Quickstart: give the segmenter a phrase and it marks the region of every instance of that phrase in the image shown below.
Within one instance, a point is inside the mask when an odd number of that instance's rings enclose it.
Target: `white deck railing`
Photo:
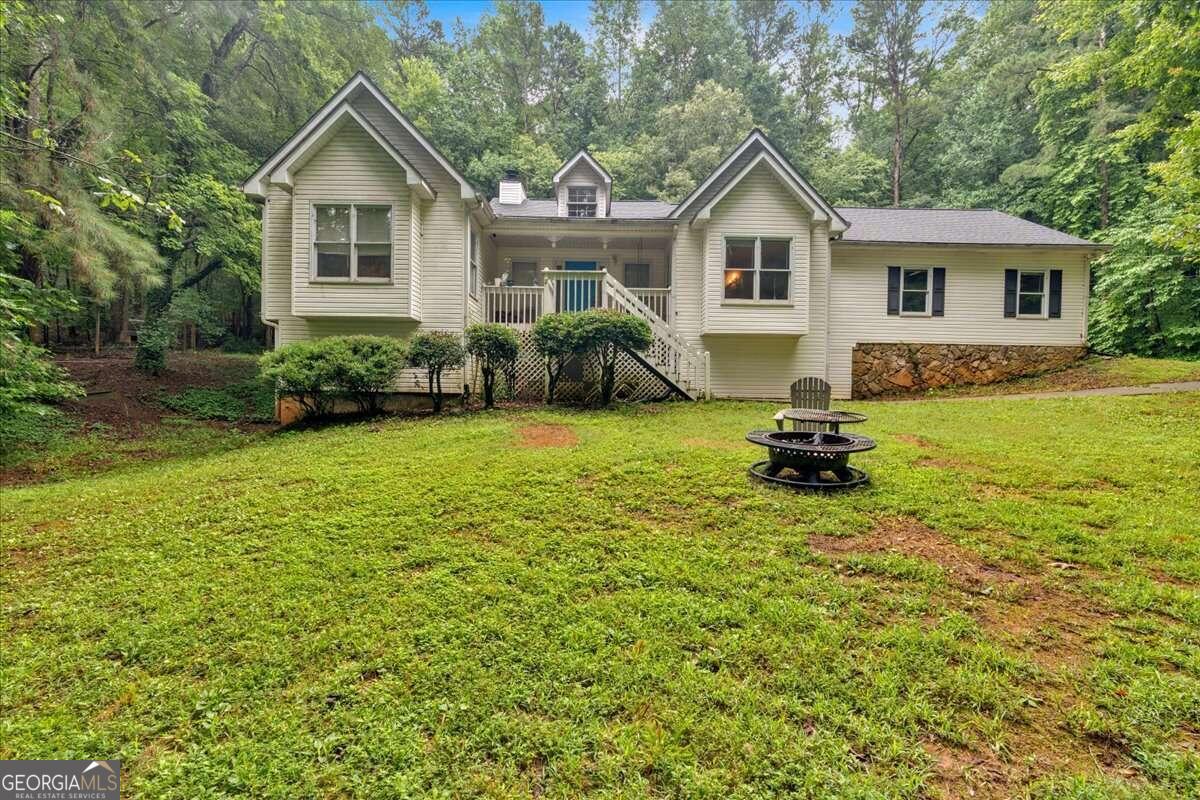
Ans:
[[[626,287],[630,293],[658,316],[669,324],[673,323],[671,304],[671,288],[642,288]]]
[[[518,329],[529,329],[541,314],[543,293],[543,288],[538,286],[485,286],[483,293],[483,312],[485,321],[491,323],[500,323]]]

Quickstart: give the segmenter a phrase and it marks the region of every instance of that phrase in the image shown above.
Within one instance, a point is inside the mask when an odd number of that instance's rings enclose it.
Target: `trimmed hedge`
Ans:
[[[305,411],[305,416],[321,417],[331,414],[336,398],[352,399],[363,413],[378,411],[383,395],[389,391],[405,365],[405,349],[403,343],[390,337],[368,336],[344,336],[293,343],[264,355],[260,360],[260,372],[282,394],[294,397]]]

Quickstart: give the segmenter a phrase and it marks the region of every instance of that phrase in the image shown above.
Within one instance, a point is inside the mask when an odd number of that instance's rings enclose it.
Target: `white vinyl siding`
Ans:
[[[811,217],[769,167],[760,164],[752,170],[716,204],[706,228],[705,302],[703,328],[704,334],[763,334],[799,336],[809,332],[810,235]],[[740,238],[757,239],[755,263],[760,264],[759,247],[761,241],[788,240],[789,289],[787,300],[734,299],[725,297],[726,241]],[[759,298],[757,274],[754,297]]]
[[[346,125],[295,174],[292,216],[292,313],[297,316],[322,317],[410,317],[410,194],[403,169],[364,131],[356,125]],[[313,279],[312,206],[338,203],[389,206],[392,210],[391,251],[392,279],[362,283],[330,282]]]
[[[262,300],[263,316],[268,319],[277,320],[291,313],[292,271],[292,196],[281,187],[272,187],[267,196],[264,211],[263,245],[264,255],[262,274]]]
[[[851,355],[854,343],[884,342],[1034,345],[1077,345],[1085,343],[1087,283],[1086,257],[1082,251],[988,248],[842,245],[835,242],[830,327],[830,380],[835,398],[849,398],[851,387]],[[944,316],[888,316],[883,313],[887,300],[887,267],[905,264],[936,264],[947,269]],[[1062,318],[1004,318],[1004,269],[1026,269],[1062,269]]]

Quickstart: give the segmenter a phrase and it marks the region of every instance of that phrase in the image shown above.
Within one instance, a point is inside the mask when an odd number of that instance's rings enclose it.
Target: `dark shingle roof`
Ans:
[[[644,220],[666,219],[674,209],[676,205],[655,200],[611,200],[610,219]],[[491,200],[491,207],[497,216],[512,218],[533,218],[558,217],[558,208],[556,200],[527,198],[524,202],[518,205],[512,204],[502,204],[496,199]]]
[[[994,209],[938,209],[860,208],[849,207],[836,209],[851,225],[841,238],[846,242],[875,242],[888,243],[1033,246],[1098,246],[1091,242]]]
[[[994,209],[921,209],[840,207],[835,210],[850,224],[840,241],[864,243],[869,242],[911,244],[962,245],[1059,246],[1100,247],[1094,243]],[[613,200],[610,219],[623,220],[666,220],[677,206],[656,200]],[[501,204],[495,198],[491,202],[492,209],[500,218],[556,218],[559,211],[555,199],[529,199],[519,205]]]

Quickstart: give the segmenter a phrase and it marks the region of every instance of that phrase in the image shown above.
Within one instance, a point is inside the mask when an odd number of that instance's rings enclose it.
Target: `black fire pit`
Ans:
[[[748,441],[768,448],[769,460],[757,462],[750,467],[750,474],[767,483],[799,489],[832,490],[853,488],[867,483],[870,477],[864,472],[847,464],[851,453],[868,451],[876,447],[875,440],[857,434],[804,431],[754,431],[745,436]]]

